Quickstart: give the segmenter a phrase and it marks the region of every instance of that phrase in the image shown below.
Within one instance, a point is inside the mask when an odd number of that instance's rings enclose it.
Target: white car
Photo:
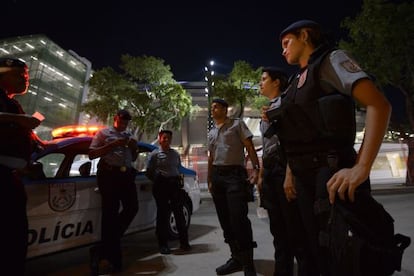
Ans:
[[[29,223],[28,250],[27,258],[31,258],[98,242],[101,235],[101,200],[96,182],[96,166],[99,159],[89,160],[88,151],[92,136],[57,138],[46,142],[44,149],[32,155],[32,163],[24,177],[25,186],[28,198],[27,209]],[[139,155],[133,166],[138,170],[136,178],[137,192],[139,203],[139,211],[127,230],[127,234],[153,229],[156,221],[156,205],[152,193],[152,183],[145,175],[147,156],[156,146],[138,141]],[[184,177],[184,188],[186,192],[186,200],[184,206],[184,211],[187,227],[189,227],[192,213],[199,208],[200,200],[200,189],[195,171],[182,167],[181,172]],[[171,238],[177,238],[178,234],[175,223],[174,217],[171,211],[170,222],[170,232]]]

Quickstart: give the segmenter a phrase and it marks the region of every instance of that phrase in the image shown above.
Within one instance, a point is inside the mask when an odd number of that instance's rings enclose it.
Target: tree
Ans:
[[[133,118],[130,125],[134,130],[136,136],[140,139],[145,131],[148,137],[157,132],[162,128],[168,126],[174,129],[178,129],[181,123],[182,118],[190,115],[193,110],[191,96],[174,79],[169,66],[164,64],[164,60],[152,56],[133,57],[129,55],[123,55],[121,58],[121,67],[123,74],[119,73],[109,67],[104,68],[94,73],[90,81],[90,92],[87,102],[83,104],[82,109],[86,112],[104,122],[109,124],[117,110],[121,108],[125,108],[131,111]]]
[[[250,64],[245,61],[239,61],[241,60],[235,62],[232,70],[228,76],[215,76],[214,81],[215,82],[214,89],[214,97],[218,97],[223,98],[231,105],[237,105],[238,111],[237,117],[242,117],[243,115],[244,108],[249,101],[253,100],[257,95],[257,85],[261,75],[261,67],[255,70]]]
[[[351,51],[359,60],[363,68],[374,75],[378,83],[381,87],[392,86],[398,88],[405,97],[405,106],[410,132],[414,134],[414,56],[413,52],[414,46],[414,2],[408,0],[395,3],[391,1],[381,0],[364,0],[361,12],[354,18],[346,18],[341,25],[349,30],[349,41],[344,40],[339,43],[340,47]],[[409,154],[407,164],[407,184],[414,185],[414,137],[403,136],[409,147]],[[391,122],[395,127],[403,129],[401,122]]]

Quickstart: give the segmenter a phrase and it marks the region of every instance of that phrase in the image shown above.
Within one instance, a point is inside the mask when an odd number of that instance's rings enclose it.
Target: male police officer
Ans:
[[[3,254],[0,264],[2,268],[12,269],[14,275],[24,275],[24,265],[27,251],[28,229],[28,225],[26,209],[26,195],[24,186],[19,177],[18,170],[24,168],[29,162],[34,143],[32,129],[36,127],[40,124],[39,120],[31,116],[25,114],[19,103],[13,97],[16,95],[22,95],[27,92],[29,81],[28,68],[24,62],[15,58],[0,58],[0,144],[0,174],[2,179],[0,185],[0,193],[2,197],[0,208],[3,212],[2,220],[7,224],[1,227],[1,237],[3,237],[2,250],[7,254]]]
[[[97,182],[102,200],[102,230],[102,247],[91,247],[91,268],[93,276],[99,273],[99,259],[106,259],[110,262],[114,271],[121,271],[122,265],[121,238],[138,211],[138,205],[137,192],[135,182],[136,170],[132,167],[132,163],[137,157],[137,142],[132,136],[131,132],[127,131],[127,126],[132,118],[129,112],[124,109],[120,109],[114,117],[113,126],[100,130],[94,137],[90,145],[89,155],[90,159],[101,157],[98,165]],[[121,203],[123,210],[119,211]]]
[[[172,136],[172,131],[168,130],[161,130],[158,134],[158,141],[161,148],[152,151],[148,158],[147,175],[154,183],[153,188],[153,195],[155,199],[157,207],[156,234],[158,241],[161,254],[170,254],[171,252],[168,243],[169,234],[168,229],[170,210],[172,210],[176,220],[176,224],[179,235],[180,245],[180,251],[189,251],[191,247],[188,240],[188,230],[186,227],[185,217],[183,211],[183,202],[182,197],[183,193],[182,180],[180,174],[181,159],[179,153],[174,149],[170,147]]]
[[[250,196],[248,193],[250,185],[256,183],[258,178],[258,173],[260,169],[259,162],[252,140],[252,134],[243,121],[239,119],[232,119],[227,117],[228,103],[222,99],[213,99],[211,106],[211,110],[215,125],[208,134],[208,147],[209,151],[208,168],[208,184],[216,209],[219,221],[222,228],[225,242],[230,246],[231,254],[231,258],[223,265],[216,269],[217,275],[224,275],[243,270],[245,275],[252,276],[256,274],[253,258],[253,249],[255,245],[252,232],[251,223],[248,217],[248,200]],[[253,164],[254,170],[247,184],[248,175],[245,167],[245,163],[244,149],[245,147]]]
[[[290,182],[285,184],[285,192],[288,199],[292,199],[297,195],[308,239],[314,258],[318,260],[320,272],[324,275],[336,275],[329,267],[328,254],[325,253],[323,234],[327,224],[328,198],[330,203],[334,203],[338,195],[341,201],[354,201],[357,190],[369,192],[370,184],[368,179],[371,168],[381,144],[388,124],[391,108],[389,103],[370,78],[346,52],[333,48],[322,32],[319,24],[310,20],[301,20],[290,25],[280,33],[280,37],[284,56],[288,64],[299,66],[299,71],[291,83],[282,102],[279,115],[277,115],[278,135],[286,152],[288,161],[287,178]],[[355,119],[353,98],[366,108],[365,136],[359,152],[355,152],[353,146],[355,138]]]

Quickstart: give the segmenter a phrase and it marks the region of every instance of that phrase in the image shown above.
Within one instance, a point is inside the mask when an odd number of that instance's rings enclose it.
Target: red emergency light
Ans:
[[[70,137],[94,136],[99,130],[104,128],[107,126],[95,125],[88,126],[86,125],[70,125],[66,126],[63,126],[52,130],[52,135],[53,139],[59,138]]]

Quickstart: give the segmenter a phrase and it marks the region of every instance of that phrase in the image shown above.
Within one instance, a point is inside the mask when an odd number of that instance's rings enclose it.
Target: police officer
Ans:
[[[308,275],[305,270],[306,260],[304,254],[304,237],[298,229],[302,228],[299,211],[295,199],[288,203],[283,188],[283,184],[285,179],[286,165],[286,161],[277,136],[271,123],[267,117],[266,112],[279,107],[281,103],[281,94],[287,87],[288,80],[284,71],[276,67],[264,67],[259,85],[261,95],[266,97],[270,100],[269,105],[262,107],[262,119],[260,123],[260,130],[262,134],[262,164],[257,185],[260,196],[261,206],[267,210],[269,219],[270,230],[273,237],[273,244],[275,249],[274,256],[275,260],[274,273],[275,276],[293,276],[294,268],[294,258],[295,254],[298,264],[298,275]],[[296,230],[296,236],[292,235]]]
[[[329,260],[326,251],[324,234],[326,229],[329,206],[337,200],[354,202],[356,190],[369,192],[370,187],[369,178],[370,170],[382,142],[388,124],[391,108],[389,103],[370,78],[345,51],[333,48],[331,43],[323,33],[319,24],[310,20],[300,20],[290,25],[280,33],[283,54],[288,64],[297,65],[299,70],[293,79],[282,102],[281,111],[277,117],[278,135],[288,158],[287,177],[290,183],[285,183],[285,192],[289,201],[297,196],[306,231],[308,242],[314,257],[318,262],[321,275],[336,275],[329,267]],[[366,108],[365,134],[361,148],[357,154],[354,150],[355,128],[355,114],[354,99]]]
[[[91,269],[93,275],[97,275],[99,271],[99,263],[100,259],[106,259],[111,265],[111,270],[116,271],[122,271],[122,261],[121,238],[138,211],[138,207],[137,192],[135,182],[136,170],[132,167],[132,163],[137,157],[137,141],[127,129],[128,124],[132,118],[128,110],[120,109],[114,117],[113,126],[103,129],[96,133],[90,145],[89,158],[93,159],[100,157],[97,174],[97,182],[101,196],[102,202],[101,246],[91,247]],[[119,213],[121,203],[123,207]]]
[[[2,197],[0,208],[3,212],[2,220],[6,223],[1,228],[1,237],[3,237],[2,248],[4,253],[1,259],[1,267],[7,269],[12,269],[14,275],[24,275],[25,260],[27,252],[28,226],[26,207],[27,199],[25,189],[19,175],[18,171],[26,167],[30,159],[30,155],[33,149],[32,129],[36,127],[40,124],[39,120],[31,116],[25,114],[20,104],[14,99],[14,95],[22,95],[27,92],[29,81],[28,68],[24,62],[15,58],[0,58],[0,168],[0,174],[2,179],[0,186],[0,193]]]
[[[171,251],[168,245],[169,234],[168,229],[170,210],[172,210],[176,221],[177,230],[179,234],[180,246],[180,251],[189,251],[191,247],[188,240],[188,234],[183,211],[183,184],[179,169],[181,165],[181,161],[179,153],[170,147],[172,136],[172,131],[168,130],[161,130],[158,135],[158,140],[160,148],[153,151],[149,156],[147,170],[147,176],[154,182],[153,191],[153,195],[156,201],[157,208],[156,235],[158,239],[160,254],[170,254]]]
[[[224,275],[243,270],[245,275],[256,275],[253,259],[253,249],[255,245],[252,232],[251,223],[248,217],[248,204],[250,185],[256,183],[258,178],[258,173],[260,169],[259,162],[252,140],[252,134],[243,120],[227,118],[228,103],[222,99],[213,99],[211,106],[211,113],[216,125],[208,132],[208,148],[209,152],[208,165],[208,186],[213,199],[220,224],[222,228],[225,242],[229,245],[231,253],[231,257],[227,262],[216,269],[217,275]],[[247,151],[254,168],[253,172],[249,179],[247,173],[245,166],[244,151],[245,147]]]

